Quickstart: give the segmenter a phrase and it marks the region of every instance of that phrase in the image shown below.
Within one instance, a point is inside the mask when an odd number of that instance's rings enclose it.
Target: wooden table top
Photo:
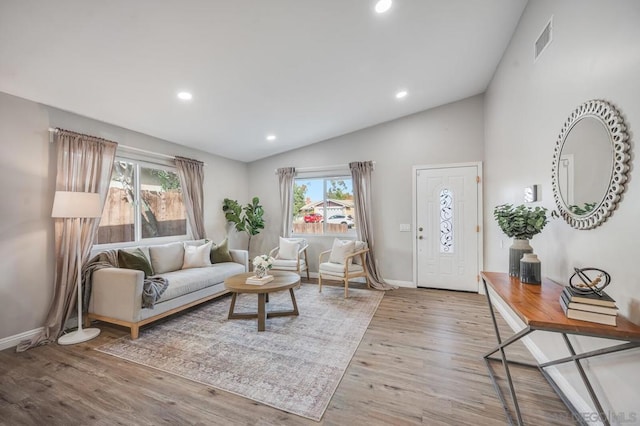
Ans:
[[[224,281],[225,288],[233,292],[240,293],[269,293],[289,289],[298,285],[300,281],[300,277],[297,273],[284,271],[270,271],[269,274],[274,276],[274,280],[262,285],[258,285],[246,284],[246,279],[256,274],[252,272],[239,274],[228,278]]]
[[[627,341],[640,342],[640,326],[634,324],[622,315],[617,315],[617,326],[612,326],[577,320],[567,318],[560,305],[559,299],[564,286],[544,277],[542,285],[522,284],[517,277],[510,277],[507,273],[481,272],[483,277],[486,281],[487,285],[491,287],[526,324],[535,329],[573,334],[586,335],[597,337]]]

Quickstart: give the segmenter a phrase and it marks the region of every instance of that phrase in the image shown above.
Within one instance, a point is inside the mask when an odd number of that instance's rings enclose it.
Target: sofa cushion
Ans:
[[[184,247],[185,251],[182,269],[197,268],[203,267],[211,265],[210,257],[210,253],[212,245],[212,241],[198,246],[192,244],[188,242],[184,242]]]
[[[149,247],[151,262],[152,267],[156,274],[161,274],[167,272],[176,271],[182,268],[184,256],[184,246],[182,242],[177,242],[161,245],[154,245]]]
[[[154,275],[154,272],[151,265],[143,252],[139,247],[134,249],[124,250],[118,250],[118,267],[126,269],[131,269],[143,271],[146,277]]]
[[[228,240],[226,237],[221,243],[212,247],[210,257],[211,263],[233,262],[233,258],[229,252],[228,245]]]
[[[329,275],[341,277],[344,277],[345,273],[346,265],[328,262],[324,262],[319,265],[319,271],[324,275]],[[359,265],[352,264],[348,266],[350,274],[356,272],[363,272],[363,267]]]
[[[243,265],[231,262],[212,265],[207,267],[187,269],[164,273],[161,276],[169,281],[169,285],[157,303],[175,298],[222,282],[228,277],[245,272]]]

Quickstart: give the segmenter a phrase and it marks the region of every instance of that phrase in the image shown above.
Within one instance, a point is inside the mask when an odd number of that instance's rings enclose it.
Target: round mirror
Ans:
[[[628,136],[621,116],[613,106],[604,101],[592,100],[581,105],[570,115],[559,136],[554,153],[552,182],[555,201],[562,217],[573,227],[579,229],[590,229],[602,224],[615,208],[623,190],[627,175],[629,155]]]

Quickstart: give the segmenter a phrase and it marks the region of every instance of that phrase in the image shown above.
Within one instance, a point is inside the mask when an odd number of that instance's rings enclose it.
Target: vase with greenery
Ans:
[[[246,232],[248,235],[248,250],[250,250],[251,238],[259,233],[264,228],[265,224],[263,216],[264,214],[264,209],[259,203],[259,197],[253,197],[252,201],[244,206],[241,206],[237,201],[226,198],[224,199],[222,209],[225,215],[227,222],[232,223],[236,231],[241,232]]]
[[[509,272],[510,276],[520,276],[520,260],[525,253],[533,253],[533,249],[529,244],[529,240],[542,231],[547,223],[547,209],[543,207],[529,207],[524,205],[520,205],[516,207],[510,204],[503,204],[495,207],[494,212],[494,216],[501,230],[509,237],[515,238],[509,252]]]

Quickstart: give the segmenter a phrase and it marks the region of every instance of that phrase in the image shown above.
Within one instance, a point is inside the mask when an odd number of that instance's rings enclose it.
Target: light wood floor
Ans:
[[[325,425],[506,425],[506,418],[487,373],[481,355],[496,343],[485,298],[481,295],[437,290],[397,289],[385,295],[321,422]],[[182,378],[143,367],[93,350],[97,346],[108,340],[126,335],[126,330],[100,323],[101,335],[92,341],[72,346],[47,345],[18,354],[11,349],[0,352],[0,425],[194,425],[310,425],[318,423]],[[574,424],[568,411],[538,371],[515,366],[512,371],[525,423],[532,425],[561,425]],[[529,357],[523,346],[509,352],[510,356]],[[230,303],[226,298],[212,303]],[[504,333],[511,334],[503,322]]]

